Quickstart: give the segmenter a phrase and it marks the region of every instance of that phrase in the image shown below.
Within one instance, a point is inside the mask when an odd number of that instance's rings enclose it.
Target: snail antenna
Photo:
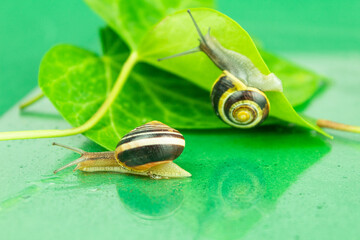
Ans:
[[[53,141],[52,145],[62,147],[78,153],[80,154],[84,154],[86,152],[78,148],[72,147],[65,145],[54,142]]]
[[[204,51],[200,48],[203,46],[207,46],[205,38],[195,20],[191,13],[190,9],[187,10],[194,24],[200,38],[199,40],[200,42],[200,46],[198,46],[192,49],[186,51],[162,58],[156,59],[159,61],[165,60],[181,56],[194,53],[201,51]],[[208,33],[209,35],[210,33],[210,27]]]
[[[187,11],[191,18],[194,24],[199,36],[200,37],[202,42],[206,42],[205,39],[205,38],[200,29],[191,12],[189,8]]]
[[[60,171],[69,167],[80,163],[89,159],[83,157],[82,155],[81,157],[65,165],[60,168],[55,170],[54,173],[55,174]],[[74,169],[74,170],[75,171],[77,168]]]
[[[60,168],[55,170],[54,173],[55,174],[60,171],[69,167],[77,164],[84,161],[88,160],[87,158],[83,156],[86,152],[80,149],[72,147],[67,146],[62,144],[56,143],[55,142],[51,145],[53,145],[65,148],[78,153],[82,156],[81,157],[67,164]],[[76,169],[75,167],[74,172]]]
[[[159,61],[165,60],[181,56],[197,52],[201,51],[199,47],[195,47],[195,48],[188,50],[184,52],[179,53],[169,56],[157,59]]]

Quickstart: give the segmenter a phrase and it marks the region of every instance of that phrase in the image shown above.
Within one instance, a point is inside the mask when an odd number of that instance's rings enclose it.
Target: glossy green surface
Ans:
[[[358,239],[360,219],[360,135],[329,131],[336,139],[329,140],[310,132],[292,128],[268,127],[249,131],[234,130],[220,131],[184,131],[187,147],[177,163],[194,175],[190,179],[155,181],[145,178],[114,174],[86,174],[79,172],[74,173],[69,169],[57,175],[51,174],[54,169],[76,158],[76,154],[50,145],[54,141],[94,151],[101,149],[82,136],[77,136],[55,139],[44,139],[0,142],[0,239],[181,239]],[[311,116],[359,125],[360,114],[358,107],[360,86],[358,81],[360,60],[359,53],[317,54],[285,54],[288,58],[332,79],[333,84],[313,101],[305,113]],[[47,101],[43,100],[22,113],[15,106],[0,118],[0,131],[31,129],[64,128],[70,127],[56,112]],[[35,79],[38,60],[34,54],[30,60],[32,73],[12,62],[1,62],[6,68],[1,68],[1,104],[6,100],[14,104],[19,96],[15,96],[16,89],[2,76],[7,72],[13,74],[15,82],[24,82],[24,76]],[[219,6],[237,21],[235,14],[240,10],[223,1]],[[89,13],[82,17],[97,19],[82,3],[78,7]],[[258,26],[262,25],[267,16],[265,11],[257,17]],[[57,38],[58,42],[66,41],[76,43],[60,34]],[[96,24],[92,24],[91,37],[97,38]],[[84,38],[78,43],[86,47],[91,42]],[[16,48],[0,47],[1,51],[14,52]],[[355,32],[346,39],[351,42],[357,36]],[[294,43],[283,44],[285,49],[291,49]],[[273,4],[277,13],[282,9],[279,4]],[[334,45],[333,50],[350,50]],[[49,11],[45,5],[40,8],[43,13]],[[348,17],[355,10],[348,6]],[[6,17],[6,11],[1,8],[1,17]],[[80,26],[73,22],[69,22],[68,27]],[[249,11],[244,11],[250,17],[254,15]],[[317,19],[326,18],[324,12]],[[40,50],[34,44],[32,51]],[[286,16],[291,19],[291,15],[285,14],[276,17]],[[64,9],[70,8],[71,4],[64,5]],[[308,5],[306,16],[310,17]],[[8,107],[1,107],[4,113]],[[19,64],[24,60],[14,60]],[[332,38],[343,38],[336,35]],[[6,22],[0,21],[6,27]]]

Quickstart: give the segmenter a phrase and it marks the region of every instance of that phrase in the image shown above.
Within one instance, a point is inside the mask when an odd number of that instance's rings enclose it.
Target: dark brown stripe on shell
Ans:
[[[125,135],[124,135],[122,139],[127,140],[127,138],[131,138],[131,136],[144,133],[145,135],[146,136],[148,134],[145,134],[146,133],[149,133],[149,137],[152,132],[177,133],[181,135],[182,136],[180,132],[162,123],[158,122],[155,123],[151,122],[138,127],[134,129]],[[121,140],[120,141],[117,145],[117,147],[121,144],[125,143]]]
[[[126,165],[126,166],[131,167],[139,166],[153,162],[163,161],[170,160],[174,160],[181,155],[181,154],[185,146],[175,145],[146,145],[148,146],[139,147],[127,150],[123,152],[118,153],[117,159]]]

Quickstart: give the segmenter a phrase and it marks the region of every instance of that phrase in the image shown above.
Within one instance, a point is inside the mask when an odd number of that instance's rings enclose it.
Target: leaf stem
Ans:
[[[95,114],[87,121],[83,125],[73,128],[61,130],[55,130],[57,129],[49,130],[40,130],[20,131],[4,132],[0,133],[0,141],[5,140],[30,139],[37,138],[42,138],[61,137],[79,134],[84,132],[90,129],[98,123],[108,110],[115,100],[118,95],[121,91],[131,71],[137,62],[138,60],[138,56],[137,52],[132,52],[125,62],[119,75],[110,93],[104,102]]]
[[[28,100],[19,105],[19,108],[22,109],[23,109],[31,105],[39,100],[43,97],[44,97],[44,93],[42,92],[40,92],[40,93]]]
[[[331,121],[329,120],[328,120],[321,119],[317,120],[317,125],[322,128],[328,128],[343,131],[351,132],[356,133],[360,133],[360,126],[356,126],[348,125]]]

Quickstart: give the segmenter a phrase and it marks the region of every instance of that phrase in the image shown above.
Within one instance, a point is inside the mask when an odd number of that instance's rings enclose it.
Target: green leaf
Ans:
[[[139,48],[140,58],[144,61],[182,77],[190,81],[208,91],[210,91],[213,83],[220,75],[220,71],[205,54],[200,52],[160,62],[157,61],[158,58],[164,57],[188,50],[198,45],[196,32],[192,22],[186,11],[180,11],[166,18],[154,27],[154,28],[146,37]],[[263,74],[270,74],[269,70],[248,33],[230,18],[221,13],[211,9],[192,9],[193,14],[202,32],[206,33],[211,26],[211,34],[226,48],[240,53],[248,57]],[[305,127],[315,130],[329,137],[331,137],[320,128],[307,122],[298,115],[282,92],[267,92],[271,107],[270,116]],[[288,84],[283,87],[292,86]],[[282,72],[286,75],[286,70]],[[285,89],[285,92],[289,91]]]
[[[166,16],[179,10],[189,8],[202,6],[203,7],[213,7],[213,0],[167,0],[157,1],[135,0],[85,0],[86,3],[98,14],[106,21],[106,23],[114,29],[128,45],[132,50],[136,50],[139,44],[142,40],[147,32],[157,23]]]
[[[197,129],[227,127],[215,115],[212,110],[208,92],[197,87],[187,81],[143,63],[136,66],[126,83],[123,90],[106,114],[96,126],[84,134],[89,138],[108,149],[114,149],[120,138],[135,127],[155,119],[175,127],[184,129],[188,128]],[[39,77],[39,86],[66,120],[73,126],[80,126],[93,116],[105,100],[113,85],[129,52],[125,44],[109,29],[102,32],[104,56],[98,56],[84,49],[68,45],[60,45],[53,48],[46,54],[41,63]]]
[[[61,45],[50,50],[43,60],[40,69],[39,84],[45,94],[53,103],[66,120],[76,127],[81,126],[94,116],[105,101],[110,95],[119,73],[124,71],[123,66],[131,54],[136,53],[138,57],[134,60],[136,65],[135,69],[129,68],[130,74],[120,95],[111,103],[109,108],[96,124],[84,133],[85,135],[99,144],[109,149],[114,149],[118,141],[125,133],[146,122],[156,119],[177,128],[187,129],[224,128],[228,127],[215,117],[209,99],[209,89],[200,83],[212,84],[211,78],[205,77],[205,81],[197,82],[192,78],[188,78],[189,82],[168,72],[144,63],[137,63],[137,61],[142,60],[154,65],[159,66],[153,58],[148,58],[154,50],[164,49],[168,41],[164,39],[160,39],[158,44],[147,46],[155,36],[153,30],[146,36],[140,48],[136,52],[109,28],[101,32],[104,56],[100,56],[85,50],[70,45]],[[296,113],[283,95],[272,97],[280,103],[286,103],[281,105],[272,104],[272,116],[277,118],[321,131],[303,120]],[[242,49],[249,52],[251,58],[264,73],[269,73],[268,69],[250,38],[243,29],[242,34],[247,36],[247,38],[241,35],[239,40],[245,41],[247,48]],[[203,9],[198,11],[203,13],[204,18],[208,17],[207,21],[227,23],[224,19],[231,23],[233,27],[229,34],[233,34],[240,28],[236,23],[213,10]],[[188,66],[196,66],[184,58],[181,62],[187,71],[180,71],[188,74],[192,70]],[[210,65],[204,74],[220,71]],[[213,64],[205,56],[203,64]],[[178,24],[182,20],[175,18],[174,22]],[[181,64],[174,67],[176,71]],[[280,116],[286,112],[286,117]],[[195,74],[199,75],[200,68]],[[275,123],[269,119],[268,123]],[[171,17],[164,20],[172,19],[175,17]],[[286,66],[281,71],[287,70]],[[159,30],[157,25],[155,32]],[[174,16],[182,16],[178,14]]]

